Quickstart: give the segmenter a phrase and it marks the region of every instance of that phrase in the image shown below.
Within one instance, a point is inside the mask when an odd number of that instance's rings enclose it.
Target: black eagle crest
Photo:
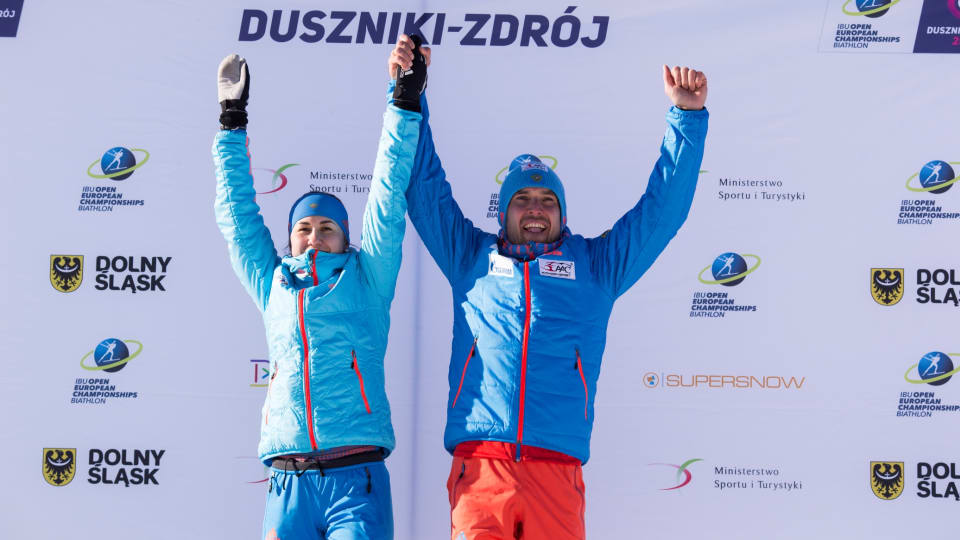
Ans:
[[[53,261],[51,277],[58,289],[65,291],[72,289],[79,278],[82,268],[82,262],[80,258],[75,256],[56,256]]]
[[[904,480],[902,468],[899,463],[874,463],[872,470],[871,481],[875,493],[883,498],[888,499],[896,498],[901,492],[903,488]]]
[[[897,269],[875,269],[872,278],[873,297],[879,302],[886,305],[890,305],[896,303],[901,298],[903,291],[903,274],[901,270]]]
[[[74,451],[67,449],[51,449],[46,452],[44,458],[44,470],[48,479],[53,483],[60,486],[72,478],[75,466],[75,460]]]

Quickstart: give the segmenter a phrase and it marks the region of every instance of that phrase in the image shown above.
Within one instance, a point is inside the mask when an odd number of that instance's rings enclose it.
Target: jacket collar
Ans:
[[[341,272],[355,252],[354,248],[349,248],[347,252],[341,253],[327,253],[310,248],[306,252],[295,257],[286,255],[282,260],[283,272],[295,288],[309,287],[315,284],[322,283]]]

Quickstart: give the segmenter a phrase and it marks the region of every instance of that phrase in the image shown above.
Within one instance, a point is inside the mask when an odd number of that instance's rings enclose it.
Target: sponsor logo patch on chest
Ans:
[[[513,260],[496,253],[490,253],[489,260],[488,275],[495,275],[507,277],[513,277],[514,273],[514,267]]]
[[[539,269],[540,275],[544,276],[575,280],[575,273],[575,264],[573,261],[553,260],[541,260],[539,264]]]

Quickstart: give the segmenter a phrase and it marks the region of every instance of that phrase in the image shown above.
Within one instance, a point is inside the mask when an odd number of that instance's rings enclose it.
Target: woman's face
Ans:
[[[329,253],[341,253],[346,249],[344,232],[336,222],[324,216],[308,216],[294,224],[290,237],[291,255],[298,256],[310,248]]]

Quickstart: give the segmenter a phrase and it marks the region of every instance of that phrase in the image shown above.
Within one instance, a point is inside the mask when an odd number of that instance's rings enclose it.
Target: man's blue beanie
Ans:
[[[350,244],[347,212],[341,201],[333,195],[321,192],[308,192],[300,197],[291,207],[288,223],[288,235],[292,233],[292,226],[304,217],[321,216],[329,218],[337,223],[345,235],[346,245]]]
[[[509,167],[509,171],[502,184],[499,196],[499,223],[501,228],[505,227],[506,214],[510,201],[515,193],[523,188],[536,187],[550,189],[556,196],[560,205],[562,226],[566,226],[566,208],[564,191],[562,182],[553,170],[542,162],[537,156],[530,154],[522,154],[513,159]]]

